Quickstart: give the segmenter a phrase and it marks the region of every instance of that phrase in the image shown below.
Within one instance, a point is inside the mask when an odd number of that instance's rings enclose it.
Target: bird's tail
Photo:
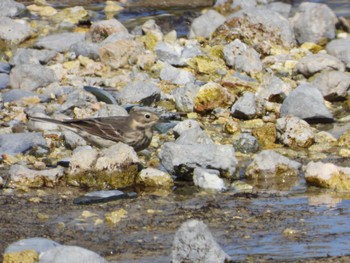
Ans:
[[[29,116],[29,119],[33,121],[46,122],[53,123],[59,125],[66,126],[70,126],[69,123],[65,123],[64,121],[61,121],[49,118],[41,117],[37,117]]]

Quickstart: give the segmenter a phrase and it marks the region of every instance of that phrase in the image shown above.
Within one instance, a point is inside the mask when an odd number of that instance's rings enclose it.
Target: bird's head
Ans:
[[[138,110],[130,113],[129,118],[130,124],[133,128],[138,129],[142,129],[149,128],[156,124],[159,120],[160,118],[158,114],[154,112],[145,110]]]

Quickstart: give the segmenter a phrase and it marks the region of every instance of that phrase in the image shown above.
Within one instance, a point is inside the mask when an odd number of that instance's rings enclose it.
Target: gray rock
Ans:
[[[168,81],[174,84],[180,85],[184,85],[190,83],[194,83],[195,79],[195,76],[190,72],[189,71],[176,68],[170,65],[166,65],[160,72],[160,79]]]
[[[240,135],[240,136],[233,144],[234,147],[236,152],[247,153],[254,153],[258,151],[259,149],[259,144],[256,138],[253,136],[247,133],[244,133]]]
[[[235,152],[233,147],[228,145],[204,144],[183,145],[171,142],[167,142],[162,147],[159,155],[162,164],[169,173],[178,175],[186,178],[190,177],[195,167],[215,169],[220,171],[221,176],[230,177],[234,175],[236,169],[237,161],[235,157]]]
[[[115,19],[110,19],[108,20],[104,20],[95,22],[90,28],[89,35],[91,38],[93,42],[101,42],[107,38],[109,36],[113,34],[121,32],[124,33],[128,33],[128,31],[122,23]]]
[[[19,89],[14,89],[16,90],[10,90],[2,94],[3,102],[12,102],[20,100],[23,98],[31,97],[36,96],[38,96],[38,94],[34,93],[34,92],[18,90]]]
[[[346,37],[348,38],[333,40],[327,44],[326,49],[329,54],[334,56],[336,57],[345,63],[347,68],[350,69],[350,37]]]
[[[254,160],[249,164],[245,172],[246,176],[252,178],[268,178],[278,176],[294,176],[298,175],[301,164],[271,150],[264,150],[255,156]]]
[[[309,42],[318,43],[325,39],[334,39],[336,31],[335,25],[337,21],[336,15],[333,12],[328,6],[324,4],[314,3],[310,3],[306,2],[301,4],[298,9],[298,11],[292,19],[291,23],[294,29],[295,35],[298,42],[301,43]]]
[[[84,86],[84,90],[85,90],[92,93],[98,100],[98,101],[102,101],[106,103],[107,104],[114,104],[116,105],[117,103],[114,97],[111,93],[107,91],[102,88],[90,86]]]
[[[199,86],[192,83],[188,83],[183,87],[178,88],[173,91],[172,95],[175,101],[175,105],[177,110],[181,112],[193,112],[194,103],[194,99],[200,88]]]
[[[0,3],[0,17],[13,17],[17,16],[26,10],[26,7],[21,3],[17,2],[13,0],[1,0]]]
[[[62,245],[55,248],[46,251],[40,254],[39,263],[86,263],[107,263],[107,261],[103,258],[94,252],[81,247],[75,246],[70,246]]]
[[[76,89],[76,90],[68,94],[66,101],[61,106],[59,110],[59,111],[63,112],[74,107],[84,107],[88,104],[93,102],[97,102],[97,100],[95,96],[89,92],[86,91],[82,89]]]
[[[208,134],[201,129],[199,128],[195,128],[193,129],[189,129],[185,131],[184,130],[178,138],[177,138],[175,142],[178,144],[188,144],[186,145],[195,144],[210,144],[214,143],[213,141]]]
[[[234,117],[238,118],[247,119],[251,119],[255,117],[257,113],[256,100],[254,93],[250,92],[245,92],[242,97],[239,98],[233,105],[231,109],[231,112]]]
[[[5,254],[8,253],[19,252],[27,250],[34,250],[38,253],[41,253],[50,249],[51,249],[61,245],[60,244],[56,242],[46,238],[36,237],[32,237],[34,238],[22,239],[11,244],[5,249]]]
[[[139,103],[140,101],[152,96],[156,94],[160,94],[161,92],[159,88],[153,83],[151,82],[140,81],[136,82],[132,82],[128,84],[122,89],[118,95],[118,100],[119,100],[121,104],[135,103]]]
[[[204,37],[205,38],[209,38],[214,31],[221,25],[226,21],[226,18],[217,12],[213,10],[209,10],[209,11],[193,20],[192,25],[191,23],[189,34],[189,38],[194,38],[198,36]]]
[[[281,106],[280,115],[281,117],[285,117],[288,115],[292,115],[305,120],[309,122],[333,122],[333,116],[325,106],[323,97],[321,93],[315,86],[308,84],[301,84],[294,90],[290,94],[284,101]]]
[[[114,104],[104,104],[101,109],[96,112],[98,113],[94,115],[97,117],[101,117],[116,116],[128,116],[128,113],[126,109],[121,106]]]
[[[121,40],[134,40],[135,38],[136,37],[131,34],[130,34],[127,32],[122,31],[120,32],[114,33],[110,35],[100,43],[100,46],[102,46],[106,44],[112,43]]]
[[[6,154],[15,155],[20,153],[24,153],[29,150],[30,150],[34,147],[45,148],[43,149],[48,149],[48,147],[46,141],[43,137],[41,133],[16,133],[14,134],[1,134],[0,137],[0,155],[2,154]]]
[[[266,8],[273,11],[278,13],[282,15],[283,17],[288,18],[291,12],[292,6],[293,5],[281,2],[271,2],[273,3],[269,3]]]
[[[4,73],[0,73],[0,90],[8,87],[10,83],[10,78],[8,74]]]
[[[10,61],[11,65],[30,64],[46,64],[57,55],[57,52],[50,50],[41,50],[26,48],[18,48],[16,52]]]
[[[62,133],[63,136],[65,141],[65,146],[70,149],[74,149],[80,146],[86,146],[87,144],[87,142],[80,136],[76,133],[72,131],[68,130],[64,130]]]
[[[1,17],[0,22],[0,40],[2,40],[9,43],[10,44],[15,44],[15,45],[20,43],[29,37],[30,37],[31,33],[31,27],[25,23],[20,23],[10,18],[6,17]]]
[[[11,65],[8,63],[4,62],[0,62],[0,73],[4,73],[9,74],[11,70]]]
[[[58,79],[53,70],[45,66],[37,64],[22,64],[15,67],[11,70],[10,79],[10,83],[13,89],[19,89],[27,91],[32,91],[58,81]]]
[[[311,128],[309,124],[305,121],[293,116],[289,116],[277,119],[276,126],[277,134],[278,138],[283,144],[288,146],[292,148],[306,148],[312,145],[314,141],[314,133]]]
[[[262,71],[262,63],[260,59],[260,55],[252,48],[243,43],[238,39],[236,39],[229,44],[224,46],[223,53],[226,64],[233,67],[236,70],[245,72],[249,74],[253,74]]]
[[[64,32],[66,33],[62,33],[54,34],[39,38],[36,43],[35,47],[47,49],[52,50],[59,52],[63,52],[70,51],[71,46],[76,43],[84,41],[85,37],[85,34],[80,33]]]
[[[193,178],[194,184],[199,187],[205,189],[207,189],[221,191],[226,189],[225,183],[223,179],[219,177],[220,173],[218,170],[209,169],[205,169],[198,167],[194,169]]]
[[[192,129],[200,129],[200,125],[196,120],[190,119],[186,119],[186,120],[179,122],[173,129],[174,133],[176,136],[180,136],[185,132]]]
[[[296,69],[305,76],[309,77],[321,71],[326,70],[336,70],[343,71],[345,70],[345,66],[343,62],[339,59],[333,56],[327,54],[323,54],[319,53],[320,54],[312,54],[304,57],[300,60],[296,66]]]
[[[258,89],[256,94],[258,98],[261,98],[270,102],[275,102],[282,103],[283,101],[289,94],[292,90],[291,85],[288,83],[283,81],[279,78],[275,76],[270,74],[266,74],[263,78],[261,84]]]
[[[231,8],[238,8],[242,9],[247,8],[252,8],[257,6],[257,0],[236,0],[231,4]]]
[[[321,73],[310,83],[319,89],[325,99],[329,101],[333,101],[344,100],[350,93],[350,74],[345,72],[335,71],[326,71]]]
[[[221,263],[230,261],[230,257],[226,254],[214,239],[208,227],[202,222],[197,220],[191,219],[182,224],[176,233],[173,241],[171,257],[171,262],[176,263],[187,262],[200,263],[210,263],[214,262]]]
[[[81,41],[83,42],[78,42],[70,46],[70,50],[75,53],[77,57],[81,55],[82,56],[90,58],[95,60],[99,58],[99,53],[98,53],[100,45],[99,44],[85,41]]]

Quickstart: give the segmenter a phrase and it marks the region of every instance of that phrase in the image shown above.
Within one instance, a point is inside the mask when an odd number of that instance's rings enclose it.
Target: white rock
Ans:
[[[194,169],[193,180],[195,185],[205,189],[219,190],[220,191],[226,189],[225,185],[224,180],[219,177],[220,173],[218,170],[207,169],[199,168],[199,167]]]

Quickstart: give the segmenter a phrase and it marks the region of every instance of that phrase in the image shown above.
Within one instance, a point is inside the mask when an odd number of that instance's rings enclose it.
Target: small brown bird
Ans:
[[[47,118],[35,117],[30,117],[31,120],[37,121],[54,123],[66,127],[80,135],[96,145],[100,147],[108,147],[114,142],[122,142],[131,146],[137,151],[145,149],[149,146],[153,135],[153,127],[159,120],[159,116],[154,112],[146,110],[137,110],[130,113],[129,116],[118,116],[67,120],[61,121]]]

